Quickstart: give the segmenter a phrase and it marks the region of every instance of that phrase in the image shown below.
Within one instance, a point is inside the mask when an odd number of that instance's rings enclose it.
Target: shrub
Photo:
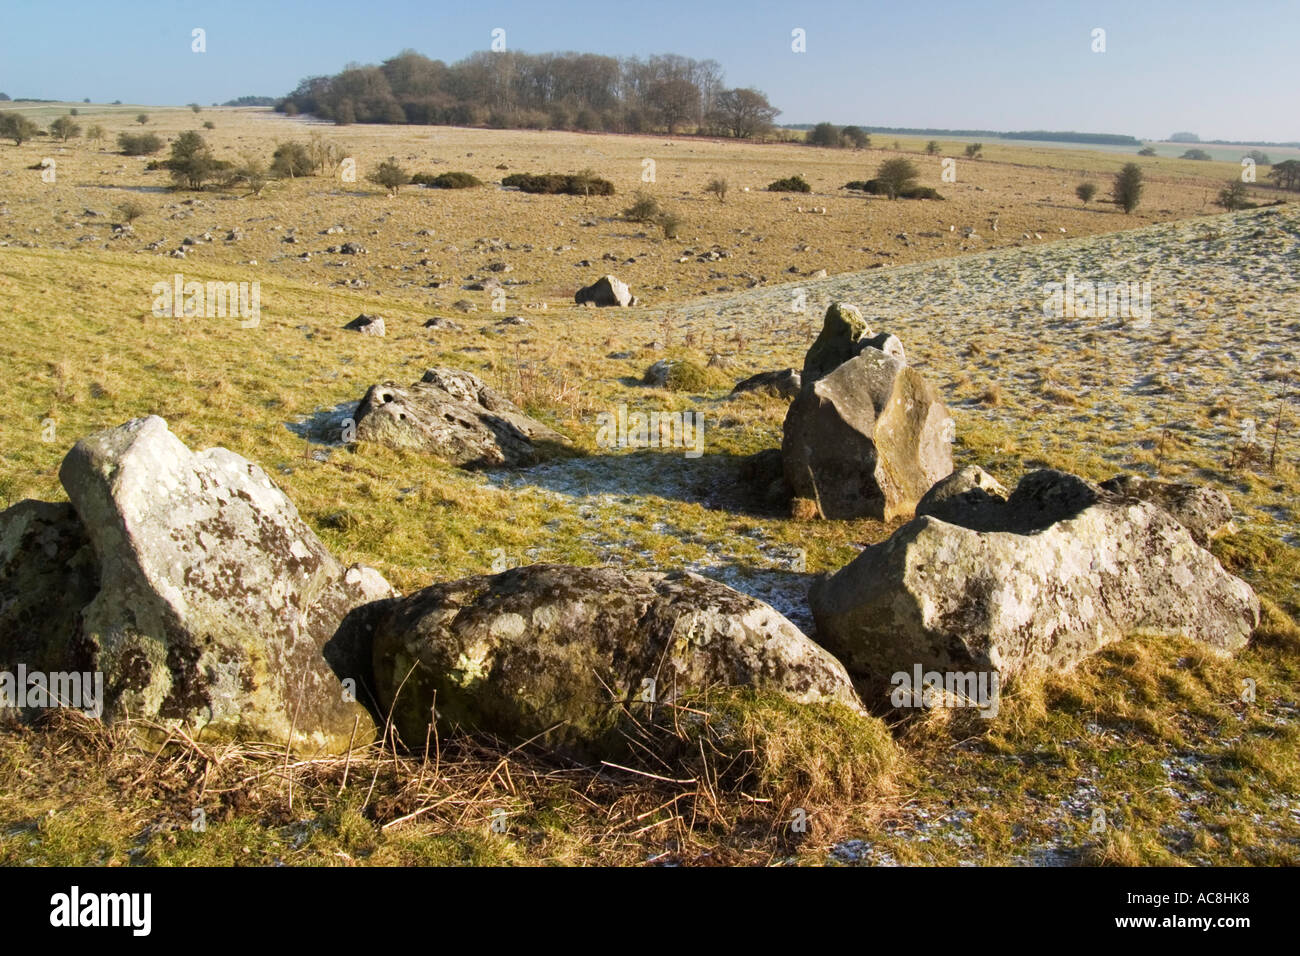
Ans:
[[[715,178],[708,183],[705,188],[705,192],[713,194],[717,197],[720,202],[725,202],[725,198],[728,191],[728,181],[724,178]]]
[[[203,122],[203,128],[207,130],[211,130],[215,129],[215,124],[212,120],[208,120]]]
[[[136,122],[141,125],[146,125],[149,119],[148,114],[142,113],[136,115]]]
[[[201,106],[196,103],[190,103],[189,106],[193,112],[193,113],[198,114],[201,110]]]
[[[156,135],[151,133],[139,134],[121,133],[118,137],[118,145],[124,155],[135,156],[152,155],[163,148],[163,141]]]
[[[202,189],[205,182],[216,177],[217,173],[231,169],[232,163],[217,160],[200,134],[195,131],[185,131],[173,143],[167,165],[177,186],[193,189]]]
[[[778,192],[792,192],[807,193],[811,192],[811,186],[800,176],[796,175],[786,178],[777,180],[771,183],[767,187],[767,191]]]
[[[866,131],[859,127],[851,125],[845,127],[841,133],[842,140],[846,142],[855,148],[866,148],[870,146],[870,136]]]
[[[964,152],[967,158],[975,159],[979,157],[982,152],[983,147],[981,143],[973,143],[967,145]]]
[[[865,181],[852,181],[845,184],[844,188],[863,192],[870,195],[890,195],[889,186],[882,180],[878,178]],[[941,200],[945,198],[931,187],[911,185],[896,192],[895,198],[912,199],[926,199]]]
[[[100,141],[104,138],[105,132],[101,125],[96,124],[88,127],[86,134],[88,140],[96,142]]]
[[[503,178],[502,186],[516,187],[527,193],[607,196],[615,194],[612,182],[587,174],[568,175],[551,173],[538,175],[526,173],[514,173]]]
[[[635,195],[633,205],[623,210],[623,216],[630,221],[643,223],[650,222],[657,222],[664,211],[658,200],[645,191],[638,191]]]
[[[1183,159],[1201,161],[1208,161],[1212,159],[1211,155],[1206,151],[1198,148],[1194,148],[1186,151],[1180,158]]]
[[[817,123],[807,136],[806,141],[809,145],[825,147],[840,147],[841,131],[837,127],[828,122]]]
[[[1114,202],[1122,208],[1126,214],[1135,210],[1139,203],[1143,185],[1143,178],[1141,169],[1136,163],[1127,163],[1116,177],[1112,193]]]
[[[52,121],[49,128],[51,133],[65,142],[72,137],[79,136],[81,132],[81,127],[77,124],[68,116],[61,116]]]
[[[1153,157],[1157,155],[1156,150],[1152,147],[1148,146],[1138,151],[1138,156]]]
[[[306,145],[295,142],[285,142],[278,145],[273,154],[270,170],[272,176],[279,178],[294,178],[311,175],[315,167],[313,159]]]
[[[460,189],[477,187],[483,185],[482,181],[471,174],[464,172],[446,172],[436,175],[429,173],[419,173],[411,176],[411,184],[440,189]]]
[[[876,179],[884,185],[887,194],[891,199],[896,198],[905,191],[915,188],[915,181],[919,174],[919,170],[914,163],[907,159],[899,157],[887,160],[881,164],[877,171]]]
[[[271,177],[270,173],[264,161],[253,152],[243,154],[243,161],[234,171],[232,179],[236,182],[243,182],[249,187],[253,195],[259,195]]]
[[[936,155],[939,151],[940,147],[937,141],[932,140],[927,143],[925,150],[926,154],[931,155]]]
[[[139,201],[129,199],[120,204],[118,208],[119,214],[128,225],[146,213],[146,207]]]
[[[1248,191],[1244,183],[1234,180],[1223,187],[1214,203],[1228,211],[1233,211],[1251,207],[1248,201]]]
[[[368,181],[386,188],[390,195],[396,195],[402,185],[408,183],[410,179],[409,175],[398,163],[395,156],[391,156],[367,176]]]
[[[19,114],[7,112],[0,114],[0,136],[14,140],[15,144],[19,146],[25,141],[32,139],[37,133],[39,129],[33,121]]]
[[[1083,182],[1076,189],[1076,196],[1085,204],[1091,201],[1095,195],[1098,187],[1093,183],[1089,182]]]
[[[684,222],[676,213],[669,210],[664,210],[655,220],[660,227],[664,238],[669,239],[676,238]]]

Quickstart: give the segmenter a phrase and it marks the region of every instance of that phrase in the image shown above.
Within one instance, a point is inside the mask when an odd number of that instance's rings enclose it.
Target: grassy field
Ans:
[[[780,283],[872,269],[888,290],[891,267],[1019,248],[1202,216],[1235,164],[1143,158],[1149,189],[1136,215],[1073,197],[1084,177],[1103,184],[1130,156],[992,144],[981,161],[957,160],[958,182],[940,183],[938,158],[914,157],[947,202],[898,202],[848,195],[841,184],[868,176],[893,150],[846,151],[659,138],[453,129],[318,127],[255,110],[81,109],[81,121],[110,127],[109,142],[141,110],[164,136],[213,120],[208,138],[225,158],[319,132],[348,146],[362,172],[392,154],[410,170],[465,170],[490,183],[513,171],[594,171],[617,185],[613,198],[531,196],[501,189],[384,191],[318,177],[271,184],[263,194],[166,192],[166,173],[85,143],[0,145],[0,360],[7,402],[0,424],[0,508],[25,498],[63,499],[56,469],[76,438],[144,414],[159,414],[192,449],[223,445],[263,465],[342,561],[373,564],[400,590],[534,560],[700,570],[760,585],[780,609],[801,605],[809,574],[836,569],[893,528],[873,521],[808,523],[770,512],[735,491],[738,458],[778,444],[786,403],[770,398],[725,399],[733,383],[756,370],[798,365],[818,323],[753,298],[747,322],[701,312],[740,293],[787,295]],[[1221,446],[1169,438],[1143,419],[1117,437],[1114,423],[1066,398],[1085,384],[1107,388],[1104,342],[1075,355],[1070,340],[1021,324],[1017,343],[1040,339],[1038,353],[1004,351],[996,301],[974,319],[947,305],[900,331],[912,361],[953,398],[959,463],[979,462],[1005,481],[1048,463],[1103,479],[1124,464],[1219,482],[1254,521],[1215,549],[1266,598],[1266,621],[1248,651],[1224,661],[1182,641],[1129,640],[1068,673],[1013,686],[993,721],[940,712],[893,723],[887,738],[835,719],[792,715],[772,701],[742,701],[744,772],[720,782],[717,757],[677,783],[604,768],[573,767],[486,740],[437,741],[431,754],[358,753],[348,760],[301,764],[270,750],[173,739],[159,750],[63,714],[42,729],[5,731],[0,760],[0,863],[295,863],[1287,863],[1300,857],[1298,550],[1262,522],[1296,497],[1296,444],[1288,427],[1276,465],[1225,469]],[[433,364],[470,369],[574,440],[578,457],[526,475],[468,473],[408,452],[327,443],[330,415],[379,381],[413,382]],[[622,403],[705,410],[709,452],[696,461],[669,450],[612,455],[597,447],[594,414]],[[188,279],[261,283],[261,320],[155,317],[152,287],[180,272]],[[612,313],[572,308],[572,292],[607,271],[629,282],[646,307]],[[653,191],[688,223],[675,241],[617,215],[638,187]],[[647,394],[638,376],[664,354],[691,358],[707,370],[692,392]],[[461,285],[496,261],[508,262],[506,312]],[[111,239],[117,206],[130,197],[147,205],[131,236]],[[1297,296],[1283,290],[1272,328],[1293,347]],[[813,183],[812,196],[764,193],[766,182],[797,172]],[[385,317],[383,340],[340,330],[362,310]],[[1276,401],[1293,378],[1250,376],[1258,401]],[[1174,406],[1158,392],[1131,399],[1131,413]],[[732,185],[725,205],[702,192],[719,175]],[[1179,320],[1199,321],[1201,301],[1230,293],[1202,290]],[[916,280],[950,292],[947,264]],[[47,155],[58,162],[54,184],[29,167]],[[1239,414],[1206,403],[1205,428]],[[1240,318],[1228,314],[1205,328],[1229,337]],[[369,250],[349,257],[323,251],[346,240]],[[459,323],[459,332],[423,328],[433,315]],[[790,828],[794,808],[809,811],[807,833]],[[655,183],[641,182],[644,158],[654,159]],[[1258,688],[1254,703],[1241,700],[1246,677]],[[206,830],[192,829],[193,809],[205,809]],[[1194,367],[1206,349],[1176,356]]]

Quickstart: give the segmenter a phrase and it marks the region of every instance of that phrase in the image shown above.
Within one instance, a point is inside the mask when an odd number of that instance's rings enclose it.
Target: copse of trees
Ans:
[[[1197,148],[1193,148],[1184,152],[1180,158],[1189,160],[1208,161],[1212,159],[1211,155],[1207,151]]]
[[[1278,188],[1288,190],[1300,190],[1300,160],[1291,159],[1273,165],[1268,178],[1273,181]]]
[[[725,89],[719,63],[672,55],[651,56],[646,60],[574,53],[479,52],[450,65],[407,50],[377,66],[350,65],[337,75],[307,77],[275,107],[288,115],[309,114],[343,125],[355,123],[392,123],[577,129],[610,132],[697,131],[746,138],[766,133],[778,112],[758,90]]]

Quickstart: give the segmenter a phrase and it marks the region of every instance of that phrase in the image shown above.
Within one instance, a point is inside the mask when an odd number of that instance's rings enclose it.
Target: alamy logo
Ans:
[[[890,697],[891,704],[896,708],[919,707],[974,707],[979,709],[981,717],[990,719],[997,716],[1000,704],[1000,679],[997,671],[965,672],[922,672],[921,664],[915,664],[911,673],[900,671],[891,675],[890,683],[895,685]]]
[[[89,717],[100,718],[103,708],[103,672],[58,672],[28,671],[24,664],[18,664],[16,672],[0,671],[0,709],[47,708],[65,707],[82,710]]]
[[[1052,282],[1044,284],[1043,315],[1049,318],[1132,318],[1140,320],[1136,327],[1148,326],[1152,317],[1151,304],[1151,284],[1149,280],[1137,281],[1109,281],[1095,282],[1087,280],[1076,281],[1073,273],[1068,273],[1064,283]]]
[[[182,274],[176,272],[170,282],[158,281],[152,288],[154,299],[152,314],[156,317],[193,318],[200,317],[213,318],[238,317],[244,319],[239,323],[242,328],[255,328],[260,322],[260,281],[226,282],[186,282]]]
[[[68,893],[56,893],[51,898],[50,926],[64,928],[87,927],[130,927],[136,937],[147,936],[151,933],[151,893],[82,893],[77,885],[73,885]]]
[[[703,455],[704,432],[704,415],[699,412],[679,412],[653,411],[646,413],[636,411],[629,413],[626,403],[621,403],[617,410],[597,413],[596,419],[598,427],[596,444],[602,448],[684,448],[686,458],[699,458]]]

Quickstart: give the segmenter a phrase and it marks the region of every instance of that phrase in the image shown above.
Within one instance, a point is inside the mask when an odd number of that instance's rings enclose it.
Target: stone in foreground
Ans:
[[[440,727],[487,732],[515,742],[537,738],[541,744],[588,756],[620,750],[619,717],[625,707],[667,702],[716,685],[745,686],[779,692],[799,703],[839,702],[861,713],[861,707],[843,666],[773,608],[717,582],[686,572],[670,574],[535,564],[499,574],[434,585],[391,604],[374,632],[374,670],[381,703],[409,746],[423,742],[435,700]]]
[[[432,453],[456,465],[471,467],[518,466],[534,464],[542,457],[538,443],[566,444],[568,439],[527,415],[472,374],[447,367],[427,370],[421,381],[407,387],[388,382],[370,387],[356,411],[356,438],[397,448]]]
[[[919,499],[938,481],[951,473],[953,423],[935,388],[914,369],[876,349],[868,348],[810,384],[805,372],[803,390],[791,405],[784,422],[782,450],[785,476],[796,497],[815,500],[827,519],[870,517],[886,521],[898,516],[911,516]]]
[[[1187,637],[1223,653],[1243,648],[1259,620],[1259,602],[1249,585],[1226,572],[1180,523],[1152,504],[1114,494],[1072,475],[1046,469],[1026,475],[996,516],[987,500],[973,502],[970,520],[956,508],[943,521],[931,514],[917,517],[835,574],[816,581],[809,596],[820,642],[833,651],[874,699],[882,699],[892,675],[901,671],[996,672],[1003,679],[1031,670],[1065,670],[1110,643],[1137,635],[1157,633]]]
[[[59,475],[88,536],[98,563],[99,591],[81,613],[82,630],[94,667],[104,673],[107,719],[147,718],[163,724],[182,723],[217,737],[289,742],[300,752],[345,750],[355,726],[357,744],[373,738],[374,725],[361,705],[348,700],[342,684],[321,653],[347,613],[357,605],[393,595],[386,582],[370,568],[344,568],[301,520],[294,506],[260,467],[223,448],[193,453],[154,415],[81,439],[65,458]]]

